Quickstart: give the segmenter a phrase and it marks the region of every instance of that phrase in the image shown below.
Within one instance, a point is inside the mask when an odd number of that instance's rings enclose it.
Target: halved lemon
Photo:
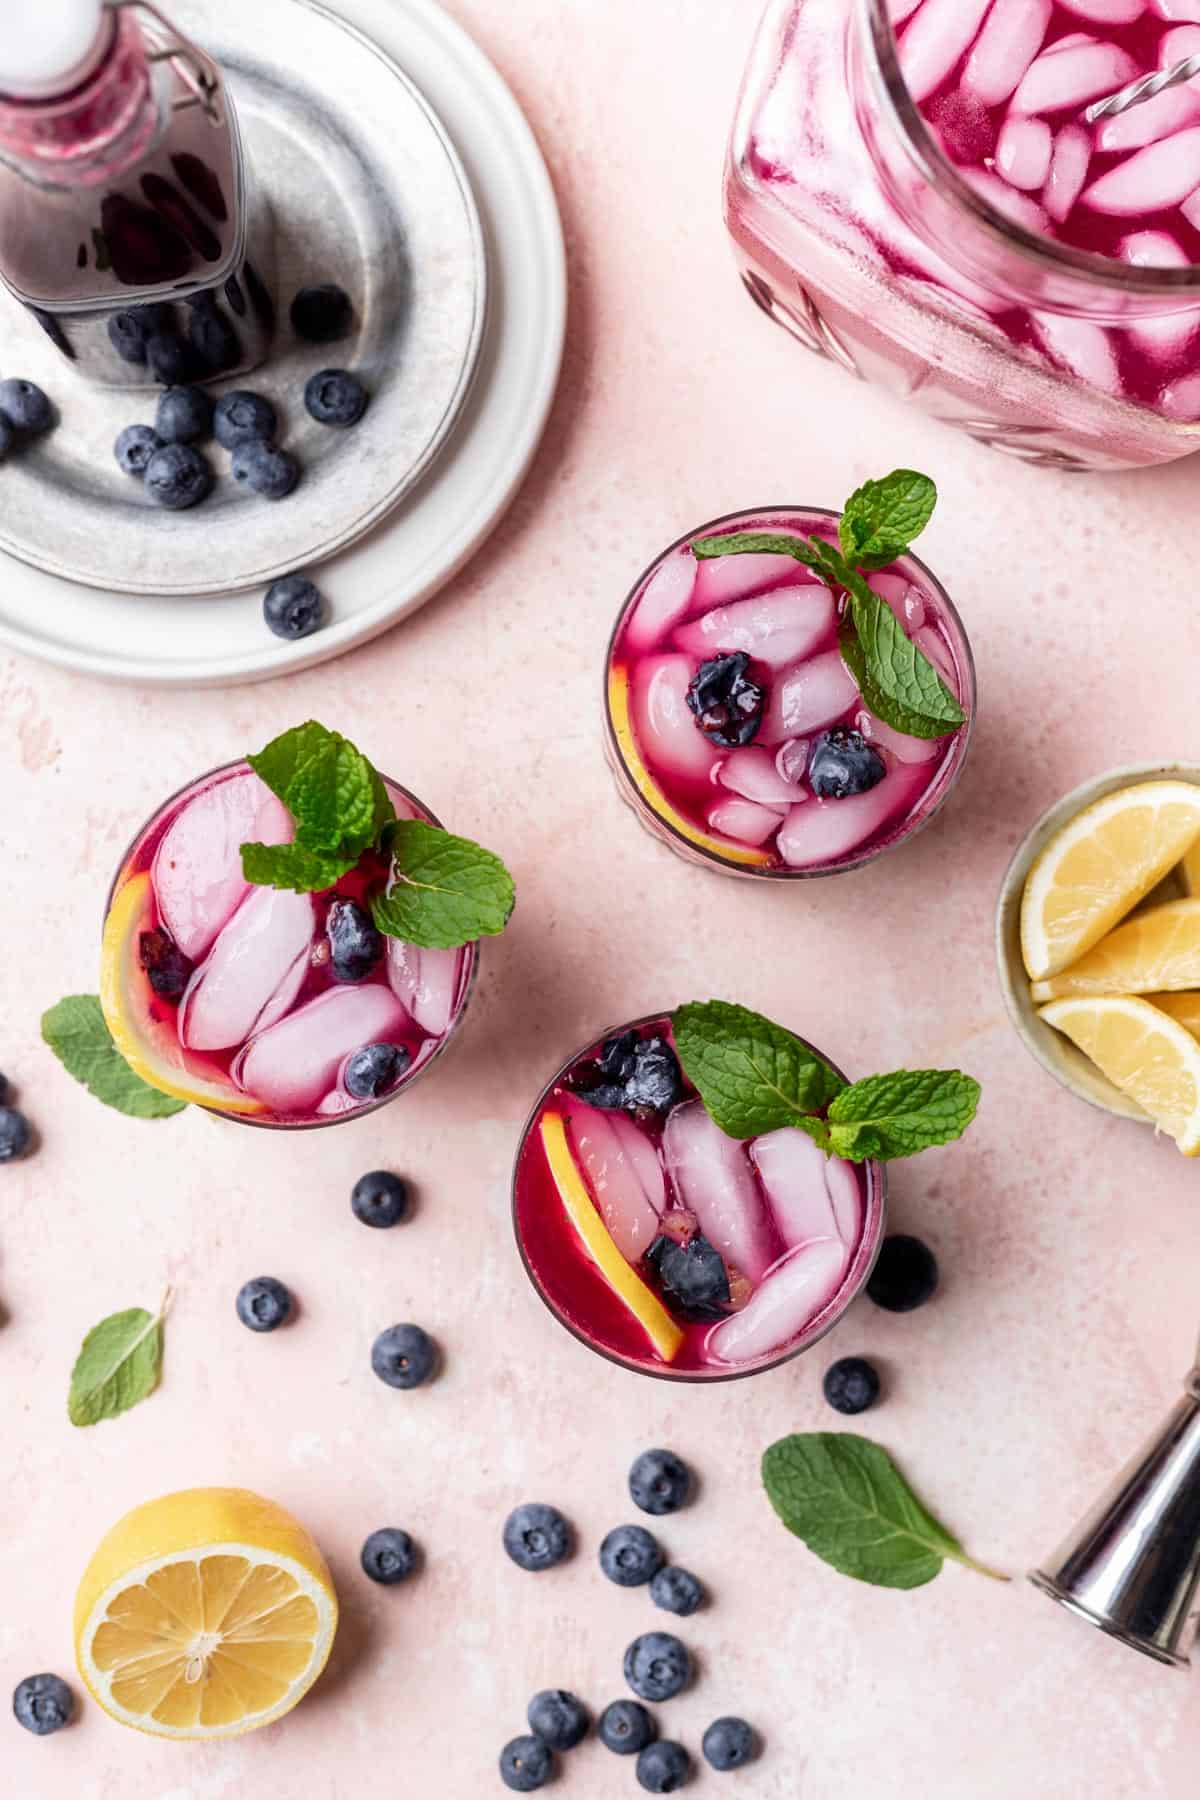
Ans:
[[[1058,832],[1033,865],[1024,888],[1021,913],[1021,945],[1027,972],[1036,981],[1059,973],[1097,943],[1178,862],[1200,836],[1200,787],[1172,779],[1137,784],[1109,795],[1087,807]]]
[[[1040,1009],[1040,1018],[1069,1037],[1121,1091],[1135,1101],[1190,1157],[1200,1153],[1200,1045],[1180,1023],[1144,999],[1127,997],[1059,999]]]
[[[569,1144],[564,1119],[559,1113],[545,1113],[540,1124],[540,1134],[547,1161],[568,1216],[580,1240],[610,1288],[645,1331],[657,1353],[667,1362],[675,1360],[685,1336],[662,1304],[617,1248],[595,1205]]]
[[[698,829],[673,807],[647,768],[637,744],[630,715],[628,673],[624,667],[615,666],[610,669],[608,681],[608,701],[610,717],[622,760],[636,787],[651,809],[680,835],[701,848],[728,861],[752,867],[768,866],[773,859],[765,850],[740,846],[730,840],[718,838]]]
[[[304,1696],[326,1664],[338,1620],[337,1599],[327,1566],[308,1532],[280,1506],[245,1490],[213,1488],[174,1493],[137,1507],[118,1522],[101,1542],[83,1575],[75,1602],[75,1643],[79,1672],[98,1704],[115,1720],[153,1735],[191,1739],[232,1737],[279,1719]]]
[[[1200,992],[1166,992],[1147,994],[1146,999],[1160,1010],[1166,1012],[1194,1036],[1200,1039]]]
[[[182,1049],[171,1025],[154,1018],[148,1002],[152,991],[138,960],[138,934],[150,925],[152,892],[149,872],[128,878],[114,896],[103,930],[100,972],[100,1002],[114,1045],[141,1080],[174,1098],[231,1113],[254,1115],[268,1110],[262,1102],[240,1092],[229,1082],[204,1078],[187,1067]]]
[[[1032,998],[1039,1003],[1062,997],[1086,995],[1126,995],[1200,988],[1200,899],[1184,899],[1153,907],[1126,921],[1058,975],[1032,984]]]

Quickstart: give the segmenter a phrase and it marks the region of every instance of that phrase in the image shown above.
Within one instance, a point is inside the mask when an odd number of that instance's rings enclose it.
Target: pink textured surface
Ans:
[[[1011,846],[1045,803],[1089,773],[1125,760],[1195,754],[1195,470],[1080,480],[1009,465],[804,356],[739,294],[718,215],[721,152],[754,11],[741,0],[454,0],[527,106],[557,178],[573,267],[571,339],[558,409],[532,478],[494,541],[442,599],[381,642],[318,672],[266,687],[180,696],[102,688],[11,658],[0,663],[5,974],[0,984],[0,1056],[43,1135],[37,1156],[0,1174],[0,1702],[26,1672],[70,1668],[70,1599],[92,1542],[132,1502],[186,1484],[242,1482],[293,1507],[328,1550],[345,1608],[330,1674],[292,1719],[236,1745],[184,1747],[138,1738],[86,1705],[71,1731],[39,1743],[0,1718],[0,1791],[16,1800],[224,1800],[262,1791],[319,1800],[502,1793],[493,1761],[536,1687],[563,1683],[598,1705],[620,1694],[623,1645],[662,1617],[595,1569],[600,1534],[631,1514],[623,1478],[635,1450],[667,1442],[703,1472],[700,1503],[660,1530],[665,1545],[711,1584],[716,1604],[680,1627],[702,1664],[699,1686],[660,1715],[694,1750],[708,1718],[741,1710],[763,1727],[769,1750],[752,1772],[696,1788],[775,1800],[1183,1797],[1193,1791],[1200,1736],[1194,1679],[1156,1667],[1067,1618],[1022,1582],[1000,1588],[954,1569],[913,1595],[874,1591],[836,1577],[775,1525],[756,1482],[760,1450],[782,1431],[831,1425],[818,1386],[829,1352],[874,1354],[887,1372],[888,1400],[867,1422],[976,1554],[1017,1572],[1044,1555],[1171,1399],[1196,1326],[1197,1171],[1140,1128],[1096,1115],[1056,1087],[1022,1051],[1003,1017],[989,948],[993,899]],[[150,807],[186,778],[311,713],[348,731],[455,826],[502,849],[518,875],[520,906],[507,939],[489,949],[463,1037],[431,1080],[370,1120],[300,1140],[241,1131],[198,1114],[144,1126],[103,1111],[61,1073],[37,1037],[38,1013],[64,991],[93,988],[100,908],[116,856]],[[895,1319],[862,1302],[814,1355],[733,1389],[676,1391],[602,1365],[560,1331],[524,1282],[509,1235],[507,1173],[527,1104],[561,1057],[610,1021],[712,991],[772,1011],[857,1073],[902,1062],[959,1062],[984,1080],[985,1106],[968,1141],[894,1171],[893,1219],[937,1246],[945,1286],[926,1312]],[[941,819],[913,845],[860,874],[784,894],[705,875],[651,843],[616,799],[600,755],[599,675],[608,628],[631,577],[680,529],[740,505],[837,502],[862,478],[902,462],[930,470],[944,497],[922,550],[959,602],[980,662],[980,729],[965,777]],[[154,1301],[168,1279],[179,1287],[161,1393],[118,1422],[75,1432],[65,1418],[66,1379],[80,1335],[107,1310]],[[525,1497],[557,1501],[578,1523],[582,1553],[552,1576],[522,1576],[498,1549],[503,1514]],[[412,1316],[443,1340],[446,1375],[426,1392],[391,1393],[367,1368],[374,1332]],[[409,1171],[422,1191],[417,1218],[392,1234],[368,1234],[348,1212],[352,1179],[379,1163]],[[428,1570],[407,1591],[372,1588],[356,1570],[362,1536],[381,1523],[406,1524],[428,1548]],[[233,1317],[236,1287],[267,1271],[295,1287],[301,1317],[277,1337],[251,1338]],[[592,1743],[572,1755],[562,1793],[593,1800],[636,1791],[633,1772]]]

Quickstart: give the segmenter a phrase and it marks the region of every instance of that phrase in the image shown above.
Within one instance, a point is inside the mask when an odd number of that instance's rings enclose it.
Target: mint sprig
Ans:
[[[683,1004],[670,1016],[680,1063],[710,1116],[722,1131],[738,1140],[790,1126],[803,1130],[827,1153],[852,1162],[895,1160],[959,1138],[974,1118],[980,1095],[979,1083],[959,1071],[899,1071],[848,1083],[795,1034],[750,1010],[720,1001]]]
[[[185,1110],[187,1103],[171,1097],[146,1083],[131,1069],[113,1042],[97,995],[71,995],[59,1001],[42,1015],[41,1026],[42,1037],[69,1073],[103,1103],[131,1117],[143,1119],[164,1119]]]
[[[842,654],[869,709],[886,724],[911,736],[929,739],[950,735],[965,723],[966,714],[929,659],[908,637],[889,606],[873,591],[861,572],[884,569],[906,552],[929,521],[936,504],[936,487],[928,477],[910,470],[898,470],[881,479],[864,483],[848,500],[839,521],[837,546],[818,536],[806,537],[765,532],[743,532],[696,539],[690,547],[699,560],[739,554],[784,554],[803,564],[847,595],[848,605],[841,645]]]

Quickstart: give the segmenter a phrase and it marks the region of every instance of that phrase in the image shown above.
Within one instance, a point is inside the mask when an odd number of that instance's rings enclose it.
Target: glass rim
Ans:
[[[865,1287],[880,1253],[887,1228],[887,1165],[873,1158],[861,1165],[868,1173],[863,1232],[842,1285],[828,1307],[832,1315],[801,1343],[781,1350],[779,1354],[750,1367],[712,1373],[639,1363],[598,1343],[568,1317],[542,1286],[526,1252],[519,1224],[518,1199],[522,1164],[527,1143],[549,1095],[589,1047],[621,1032],[669,1021],[670,1013],[661,1011],[640,1016],[599,1033],[571,1055],[543,1085],[521,1130],[513,1163],[510,1204],[513,1233],[520,1261],[531,1287],[555,1321],[591,1353],[632,1374],[677,1384],[711,1386],[750,1379],[782,1366],[815,1346],[836,1326]],[[872,1199],[877,1196],[877,1224],[868,1253],[864,1256]],[[799,1039],[845,1080],[844,1072],[805,1038]],[[851,1278],[861,1262],[861,1268],[851,1285]]]
[[[684,532],[647,564],[621,603],[606,647],[603,670],[605,735],[611,763],[618,772],[634,811],[647,813],[653,820],[656,833],[667,835],[688,859],[723,872],[756,880],[793,882],[829,878],[857,871],[914,839],[941,811],[960,778],[975,734],[977,706],[977,675],[973,649],[961,615],[940,579],[914,551],[908,550],[890,566],[913,565],[932,592],[954,628],[956,650],[960,647],[969,702],[966,723],[954,734],[955,742],[921,799],[934,795],[917,820],[904,826],[892,836],[854,856],[820,868],[796,868],[745,864],[716,852],[686,836],[651,806],[631,775],[619,745],[611,711],[609,679],[615,645],[631,608],[646,580],[668,558],[696,538],[713,534],[720,528],[752,517],[797,514],[837,521],[842,513],[827,507],[787,504],[738,508]]]
[[[457,1034],[479,980],[480,944],[476,939],[470,947],[470,966],[463,979],[461,995],[450,1023],[434,1051],[409,1075],[403,1076],[390,1091],[346,1112],[309,1120],[274,1119],[237,1113],[198,1100],[186,1103],[219,1120],[268,1131],[303,1131],[320,1130],[359,1120],[400,1098],[431,1069]],[[101,925],[102,934],[117,893],[120,873],[150,826],[165,812],[198,785],[233,771],[250,768],[245,756],[218,765],[182,784],[151,812],[126,845],[104,903]],[[428,821],[440,829],[446,829],[424,802],[403,784],[380,772],[380,780],[410,801]]]

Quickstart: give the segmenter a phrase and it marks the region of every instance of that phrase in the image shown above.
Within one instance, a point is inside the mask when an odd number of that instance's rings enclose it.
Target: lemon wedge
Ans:
[[[1120,1090],[1136,1102],[1190,1157],[1200,1153],[1200,1044],[1180,1023],[1144,999],[1128,997],[1081,997],[1056,1000],[1040,1010],[1040,1017],[1072,1040]]]
[[[656,1351],[667,1363],[675,1360],[685,1336],[657,1297],[621,1254],[602,1220],[569,1145],[564,1118],[558,1113],[545,1113],[540,1124],[540,1135],[547,1161],[568,1216],[580,1240],[606,1282],[643,1329]]]
[[[80,1674],[98,1704],[115,1720],[150,1734],[183,1739],[229,1738],[278,1720],[302,1698],[325,1666],[337,1625],[337,1600],[326,1563],[306,1530],[279,1506],[245,1490],[212,1488],[170,1494],[136,1508],[117,1523],[98,1546],[81,1580],[75,1607],[75,1646]]]
[[[1200,992],[1155,992],[1145,996],[1159,1010],[1166,1012],[1194,1036],[1200,1039]]]
[[[1200,899],[1183,899],[1151,908],[1126,921],[1058,975],[1032,984],[1032,998],[1039,1003],[1063,997],[1089,995],[1124,995],[1200,988]]]

